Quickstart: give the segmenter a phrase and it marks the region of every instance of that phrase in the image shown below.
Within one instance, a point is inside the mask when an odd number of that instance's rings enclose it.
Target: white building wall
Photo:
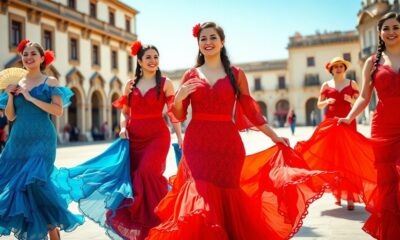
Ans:
[[[89,15],[90,11],[89,8],[90,2],[87,0],[77,0],[76,3],[77,11],[78,11],[85,14]]]
[[[9,36],[10,32],[8,31],[2,31],[2,34],[0,34],[0,42],[2,43],[3,47],[0,48],[0,55],[1,65],[0,69],[3,69],[5,64],[16,54],[9,51]],[[8,16],[6,15],[0,14],[0,29],[8,29],[9,23]]]

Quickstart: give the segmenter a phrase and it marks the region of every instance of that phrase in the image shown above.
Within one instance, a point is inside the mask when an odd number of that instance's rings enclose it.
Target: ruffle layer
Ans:
[[[337,119],[327,119],[318,126],[309,140],[300,142],[295,146],[295,150],[300,154],[311,169],[316,169],[326,171],[334,171],[338,172],[338,176],[335,182],[330,186],[333,193],[337,199],[351,200],[357,202],[368,202],[376,186],[377,176],[376,170],[374,165],[375,159],[371,141],[356,131],[350,126],[337,124]]]
[[[43,159],[37,158],[28,161],[17,174],[13,175],[11,179],[2,189],[0,196],[0,236],[11,234],[12,231],[17,239],[30,240],[47,239],[48,230],[58,227],[62,230],[67,231],[72,231],[84,222],[83,216],[73,214],[69,212],[67,202],[60,196],[52,182],[48,180],[47,171],[48,167]]]
[[[59,192],[63,193],[63,197],[69,200],[78,202],[80,211],[87,217],[106,229],[106,233],[110,236],[115,236],[114,231],[107,222],[112,220],[117,210],[131,206],[133,202],[132,186],[130,172],[129,142],[125,139],[118,139],[107,149],[101,154],[82,164],[72,168],[62,168],[54,172],[52,177],[59,188]]]
[[[329,183],[325,183],[334,180],[334,174],[320,171],[309,171],[302,159],[291,148],[279,145],[258,153],[246,157],[242,171],[240,188],[223,188],[208,181],[193,178],[184,157],[182,158],[177,175],[173,179],[172,189],[157,207],[156,212],[163,223],[151,230],[148,239],[161,239],[165,240],[180,239],[198,240],[203,239],[219,240],[238,239],[254,240],[263,239],[286,239],[292,237],[301,227],[303,218],[307,215],[307,208],[312,202],[321,197]]]

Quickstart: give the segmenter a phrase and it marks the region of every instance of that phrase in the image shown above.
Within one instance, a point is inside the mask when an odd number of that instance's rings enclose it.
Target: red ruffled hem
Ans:
[[[160,225],[150,231],[148,239],[189,239],[193,240],[208,239],[214,240],[243,239],[249,240],[268,239],[286,239],[295,235],[302,225],[304,217],[308,214],[307,209],[312,202],[321,197],[328,185],[327,181],[333,181],[335,174],[319,171],[309,171],[303,161],[292,149],[282,146],[276,146],[262,152],[248,156],[245,160],[241,177],[241,186],[236,188],[222,188],[208,181],[193,179],[183,157],[172,189],[157,207],[156,212],[162,221]]]
[[[364,225],[362,229],[374,238],[380,240],[385,240],[398,239],[400,235],[400,212],[396,213],[389,213],[389,212],[384,214],[384,216],[380,217],[374,214],[370,216]]]
[[[372,146],[371,141],[356,131],[351,126],[337,125],[337,119],[327,119],[318,126],[310,139],[306,141],[299,142],[295,147],[295,151],[302,155],[305,161],[311,169],[316,169],[326,171],[336,171],[338,174],[337,180],[332,183],[330,187],[334,195],[338,199],[351,200],[355,202],[368,202],[376,186],[377,176],[376,170],[374,165],[375,159],[374,152]]]

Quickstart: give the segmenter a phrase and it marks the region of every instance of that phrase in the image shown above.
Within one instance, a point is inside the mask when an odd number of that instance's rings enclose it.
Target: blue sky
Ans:
[[[240,63],[287,58],[288,54],[287,50],[288,38],[298,31],[303,35],[308,35],[326,31],[341,31],[356,30],[357,22],[357,14],[361,6],[361,0],[200,0],[121,0],[140,12],[137,16],[137,30],[138,38],[144,43],[154,44],[160,50],[160,66],[162,70],[184,69],[193,66],[198,48],[195,38],[191,35],[192,27],[197,23],[208,21],[214,21],[224,28],[226,36],[226,46],[232,63]]]

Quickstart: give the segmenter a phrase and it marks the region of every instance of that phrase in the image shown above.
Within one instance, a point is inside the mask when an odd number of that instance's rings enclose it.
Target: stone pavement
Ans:
[[[347,211],[345,205],[341,207],[335,205],[333,197],[329,194],[325,194],[322,198],[313,203],[309,209],[309,213],[304,222],[303,226],[293,239],[298,240],[311,240],[315,239],[322,240],[370,240],[372,238],[361,230],[362,225],[368,216],[363,205],[356,205],[355,211]],[[57,157],[56,166],[72,167],[95,156],[105,149],[111,144],[102,142],[98,144],[86,144],[82,146],[62,146],[57,149]],[[87,219],[84,225],[79,227],[74,231],[70,233],[61,233],[63,240],[104,240],[108,239],[103,230],[91,221]],[[266,148],[272,146],[272,142],[266,137],[260,133],[251,131],[248,133],[242,133],[247,153],[252,153]],[[313,127],[298,127],[294,136],[291,135],[289,128],[280,128],[275,130],[282,136],[289,137],[293,147],[298,140],[308,139],[311,135],[313,131]],[[171,147],[167,160],[167,167],[165,175],[170,176],[176,172],[175,158]],[[369,137],[370,126],[358,126],[358,130],[365,135]],[[71,204],[71,211],[78,212],[76,204]],[[8,240],[15,239],[12,237],[1,237],[1,239]]]

